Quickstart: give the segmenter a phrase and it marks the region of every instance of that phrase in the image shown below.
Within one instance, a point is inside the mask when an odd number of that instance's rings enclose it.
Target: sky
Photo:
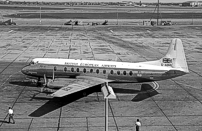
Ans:
[[[82,2],[80,1],[85,2],[83,1],[92,2],[119,2],[126,1],[139,2],[140,0],[10,0],[13,1],[33,1],[31,2],[36,1],[42,2],[40,1],[47,2],[75,2],[73,1],[78,2]],[[187,1],[189,0],[158,0],[162,3],[169,3],[173,2],[178,3],[182,3]],[[156,0],[141,0],[142,4],[143,3],[145,2],[150,3],[154,2],[154,3],[158,1]]]

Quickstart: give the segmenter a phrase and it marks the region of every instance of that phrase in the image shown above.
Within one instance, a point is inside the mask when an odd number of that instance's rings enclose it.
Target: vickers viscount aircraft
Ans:
[[[54,78],[75,78],[76,80],[71,83],[69,83],[60,88],[51,95],[55,97],[62,97],[88,88],[95,87],[98,85],[109,87],[108,84],[110,82],[132,82],[137,83],[157,81],[162,80],[169,79],[187,74],[189,72],[184,51],[181,39],[176,38],[171,41],[168,51],[165,56],[158,60],[142,62],[134,63],[127,62],[105,61],[90,60],[70,59],[41,58],[36,58],[32,60],[30,64],[22,69],[22,73],[29,76],[37,77],[40,82],[40,78],[45,78],[45,85],[49,84],[48,83],[48,79],[52,79],[54,83]]]

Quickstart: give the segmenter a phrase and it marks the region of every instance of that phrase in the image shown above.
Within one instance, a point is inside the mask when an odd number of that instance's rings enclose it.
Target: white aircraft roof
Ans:
[[[61,65],[66,65],[79,66],[96,67],[114,68],[119,68],[136,69],[143,69],[148,70],[152,69],[157,70],[168,70],[172,69],[171,67],[159,66],[152,65],[146,64],[140,63],[142,62],[136,63],[123,62],[109,61],[105,61],[89,60],[71,59],[65,59],[47,58],[36,58],[32,60],[34,61],[32,62],[37,63],[50,64]]]

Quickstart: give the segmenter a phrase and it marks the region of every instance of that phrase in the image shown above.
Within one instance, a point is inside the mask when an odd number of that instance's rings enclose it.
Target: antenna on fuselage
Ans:
[[[53,71],[53,75],[52,79],[54,82],[55,76],[56,66],[55,68],[54,66]]]
[[[116,58],[115,61],[118,61],[118,56],[116,54]]]

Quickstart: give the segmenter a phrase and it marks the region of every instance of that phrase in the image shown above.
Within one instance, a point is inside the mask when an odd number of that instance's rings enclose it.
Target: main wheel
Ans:
[[[37,88],[39,86],[41,86],[40,79],[40,77],[38,77],[36,84]]]
[[[86,97],[87,95],[87,93],[85,92],[83,92],[83,96]]]

